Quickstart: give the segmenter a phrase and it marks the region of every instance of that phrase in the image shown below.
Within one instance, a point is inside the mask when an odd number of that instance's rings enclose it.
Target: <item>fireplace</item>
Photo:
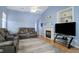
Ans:
[[[51,31],[50,30],[46,30],[46,37],[51,38]]]

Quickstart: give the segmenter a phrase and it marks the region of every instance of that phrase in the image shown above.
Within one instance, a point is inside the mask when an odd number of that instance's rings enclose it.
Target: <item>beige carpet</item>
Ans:
[[[27,39],[24,39],[20,40],[19,45],[19,49],[18,53],[57,53],[61,52],[61,50],[56,48],[49,44],[45,42],[45,41],[38,38],[31,38]]]

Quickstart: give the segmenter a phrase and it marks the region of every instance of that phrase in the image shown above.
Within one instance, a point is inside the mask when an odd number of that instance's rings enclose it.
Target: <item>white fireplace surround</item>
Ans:
[[[46,30],[51,31],[51,40],[55,39],[54,38],[54,28],[52,27],[45,27],[44,30],[44,37],[46,37]]]

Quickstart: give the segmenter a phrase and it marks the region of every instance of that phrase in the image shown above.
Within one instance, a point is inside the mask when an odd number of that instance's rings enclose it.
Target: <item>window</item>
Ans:
[[[7,23],[6,19],[6,15],[3,11],[2,18],[2,28],[6,28],[6,23]]]

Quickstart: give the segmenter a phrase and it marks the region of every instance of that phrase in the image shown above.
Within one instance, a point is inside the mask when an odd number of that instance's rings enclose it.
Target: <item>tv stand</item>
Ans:
[[[56,34],[55,38],[54,39],[54,43],[57,42],[55,41],[59,39],[66,40],[65,43],[67,43],[67,47],[68,49],[71,48],[71,45],[73,38],[74,37],[70,36],[60,34]],[[57,38],[59,37],[57,36],[62,36],[62,39],[61,37]],[[69,42],[66,42],[67,41]]]

